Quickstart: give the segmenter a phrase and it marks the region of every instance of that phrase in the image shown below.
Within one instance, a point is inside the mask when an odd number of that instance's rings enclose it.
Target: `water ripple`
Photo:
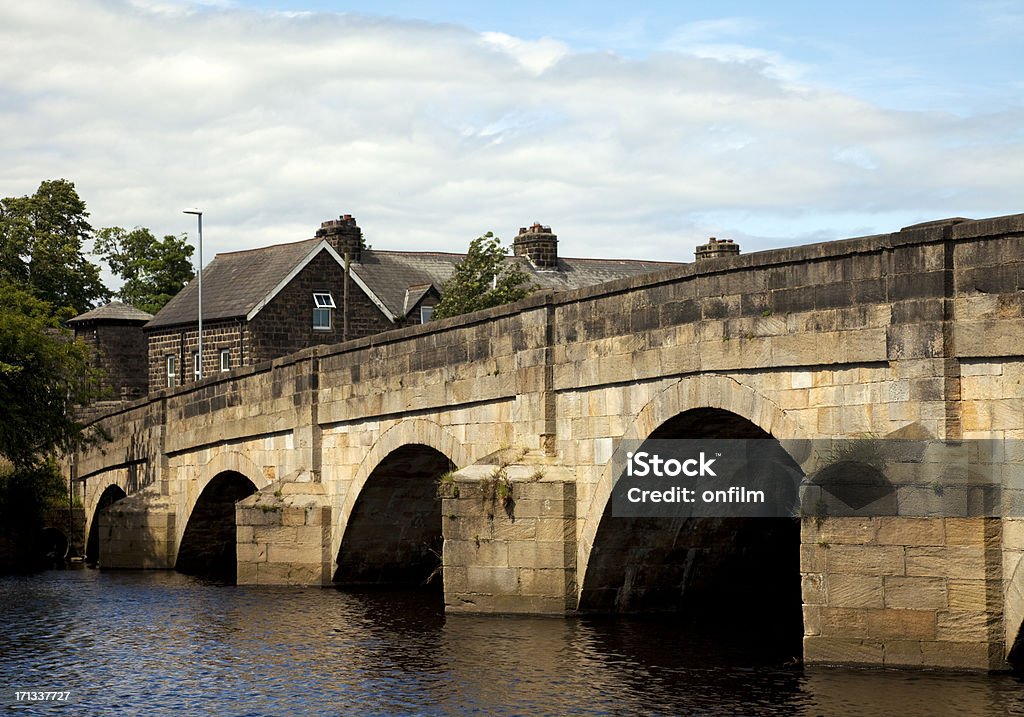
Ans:
[[[1024,683],[1012,677],[883,670],[790,669],[753,651],[752,646],[657,621],[445,616],[437,596],[381,592],[347,593],[322,589],[235,588],[211,585],[173,573],[76,570],[0,579],[0,603],[5,607],[0,632],[0,703],[15,714],[154,715],[282,716],[305,715],[780,715],[977,714],[1024,715]],[[15,690],[71,690],[74,705],[12,703]]]

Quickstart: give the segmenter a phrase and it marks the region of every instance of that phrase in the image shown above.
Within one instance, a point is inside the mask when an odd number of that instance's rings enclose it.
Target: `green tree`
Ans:
[[[7,282],[0,281],[0,571],[37,567],[39,531],[45,510],[58,502],[66,504],[66,481],[55,458],[58,453],[72,450],[86,441],[84,425],[75,420],[74,407],[98,396],[95,368],[91,368],[88,347],[82,342],[75,342],[59,324],[75,312],[71,307],[58,311],[32,294]]]
[[[0,283],[0,453],[17,471],[38,465],[46,456],[73,448],[83,437],[83,426],[74,419],[73,408],[97,397],[95,369],[91,368],[88,348],[84,343],[73,341],[65,329],[60,328],[60,319],[69,317],[71,309],[55,313],[50,305],[27,292],[8,283]]]
[[[465,260],[455,266],[455,271],[451,278],[445,282],[441,290],[441,300],[434,308],[432,319],[439,319],[459,315],[516,301],[525,297],[535,288],[529,281],[528,275],[511,262],[506,261],[506,250],[501,245],[500,240],[491,231],[471,241]]]
[[[193,248],[184,236],[166,235],[162,241],[157,240],[147,228],[137,227],[130,231],[117,227],[100,229],[96,236],[95,253],[107,262],[112,272],[125,280],[117,295],[119,299],[144,311],[155,314],[192,279],[194,274],[191,259]]]
[[[92,236],[92,228],[87,219],[88,213],[72,182],[61,179],[44,181],[32,196],[0,198],[0,278],[27,288],[37,297],[57,308],[71,307],[76,314],[83,312],[99,301],[109,299],[110,293],[102,284],[98,267],[89,261],[83,253],[83,246]]]

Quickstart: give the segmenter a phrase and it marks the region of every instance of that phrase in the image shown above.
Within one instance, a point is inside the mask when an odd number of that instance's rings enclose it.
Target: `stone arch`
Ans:
[[[396,584],[414,586],[429,578],[436,567],[442,540],[440,501],[437,496],[435,481],[440,474],[468,462],[468,454],[454,438],[438,424],[422,419],[413,419],[392,426],[378,438],[359,467],[341,508],[340,519],[334,521],[335,539],[332,546],[336,560],[335,582],[346,584]],[[440,585],[440,581],[430,580],[431,584]]]
[[[339,515],[334,521],[334,527],[332,531],[332,550],[336,553],[341,544],[343,534],[359,496],[371,474],[386,457],[396,450],[404,446],[418,444],[432,448],[443,454],[458,467],[464,467],[474,462],[469,453],[455,438],[452,434],[439,424],[429,420],[417,418],[402,421],[386,429],[376,440],[358,467],[342,502]]]
[[[791,512],[797,505],[803,473],[799,464],[772,435],[745,416],[722,407],[695,406],[687,402],[640,437],[646,450],[658,453],[667,450],[666,439],[700,439],[753,440],[742,449],[756,451],[757,460],[742,467],[743,482],[766,491],[768,502],[738,513],[701,511],[656,513],[627,517],[614,512],[610,498],[605,504],[578,589],[578,609],[585,612],[643,613],[648,612],[672,613],[687,626],[681,636],[704,636],[711,631],[726,644],[739,645],[766,659],[789,658],[800,655],[803,625],[800,567],[801,525]],[[640,478],[639,485],[657,489],[668,487],[665,483],[648,484]],[[705,446],[709,450],[734,450],[719,443]]]
[[[174,563],[177,570],[234,582],[234,558],[235,530],[234,503],[267,486],[270,482],[250,459],[238,451],[227,451],[215,454],[199,471],[200,479],[186,495],[185,507],[178,521],[177,552]]]
[[[98,561],[99,555],[99,514],[101,510],[126,497],[128,480],[126,473],[122,481],[108,481],[102,490],[90,492],[85,511],[86,524],[85,529],[86,544],[85,549],[85,557],[87,562],[94,563]]]
[[[178,503],[177,508],[179,512],[177,519],[177,538],[179,542],[197,502],[211,481],[221,474],[227,472],[237,473],[245,477],[255,486],[257,491],[263,489],[271,482],[251,459],[239,451],[232,450],[215,453],[206,464],[199,468],[197,481],[189,487],[184,497],[184,503]]]
[[[762,430],[778,439],[791,439],[806,438],[807,434],[785,411],[752,388],[731,377],[714,374],[703,374],[682,379],[671,384],[649,401],[637,414],[621,439],[643,441],[666,422],[690,409],[703,408],[724,410],[746,419]],[[582,590],[596,534],[610,498],[615,478],[610,460],[602,471],[597,483],[590,492],[590,499],[580,513],[581,517],[577,535],[577,564],[580,577],[577,586],[577,598]]]

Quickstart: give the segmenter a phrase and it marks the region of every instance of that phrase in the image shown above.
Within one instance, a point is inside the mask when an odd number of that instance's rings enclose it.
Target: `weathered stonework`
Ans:
[[[259,492],[236,504],[237,546],[237,583],[251,585],[301,585],[330,584],[332,556],[328,553],[331,527],[331,511],[323,484],[311,482],[309,474],[295,473],[280,481],[275,481]]]
[[[240,577],[290,582],[299,574],[317,585],[334,572],[349,527],[368,518],[360,501],[393,465],[388,458],[409,445],[436,452],[462,469],[452,479],[459,496],[444,494],[441,510],[446,601],[450,610],[572,612],[585,590],[614,478],[609,458],[622,439],[643,439],[690,410],[711,410],[781,439],[876,436],[913,438],[1018,440],[1024,437],[1024,299],[1024,215],[973,222],[946,222],[873,237],[722,258],[572,292],[536,294],[514,305],[305,351],[152,395],[101,420],[114,440],[76,458],[88,516],[108,485],[160,495],[177,518],[166,555],[172,556],[206,484],[227,470],[243,475],[259,490],[302,470],[322,489],[330,527],[318,553],[308,532],[260,578],[260,545],[272,556],[272,534],[258,535],[250,504],[239,510]],[[897,517],[807,520],[793,543],[801,563],[790,578],[801,582],[806,660],[823,662],[1001,669],[1019,636],[1024,615],[1024,535],[1020,520]],[[515,518],[483,501],[480,490],[503,450],[519,456],[508,466]],[[136,522],[138,533],[151,536],[150,525]],[[544,477],[530,480],[534,467],[543,468]]]
[[[101,566],[105,568],[124,568],[169,569],[174,567],[177,549],[175,507],[172,500],[150,487],[131,495],[100,512],[98,517],[100,540],[103,547]]]
[[[560,614],[575,608],[575,513],[574,476],[564,468],[540,462],[506,464],[475,465],[454,473],[439,486],[443,496],[444,544],[443,568],[447,607],[452,612],[519,613]]]

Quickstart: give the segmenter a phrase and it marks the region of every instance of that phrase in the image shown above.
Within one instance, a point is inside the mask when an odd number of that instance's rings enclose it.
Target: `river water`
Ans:
[[[0,705],[16,714],[114,715],[576,715],[1024,715],[1024,681],[1013,676],[787,666],[783,655],[754,651],[746,635],[723,637],[720,629],[701,632],[692,624],[655,620],[445,616],[438,595],[390,592],[340,592],[332,589],[256,588],[213,585],[172,572],[110,572],[71,570],[0,578]],[[70,691],[68,704],[16,702],[15,690]]]

